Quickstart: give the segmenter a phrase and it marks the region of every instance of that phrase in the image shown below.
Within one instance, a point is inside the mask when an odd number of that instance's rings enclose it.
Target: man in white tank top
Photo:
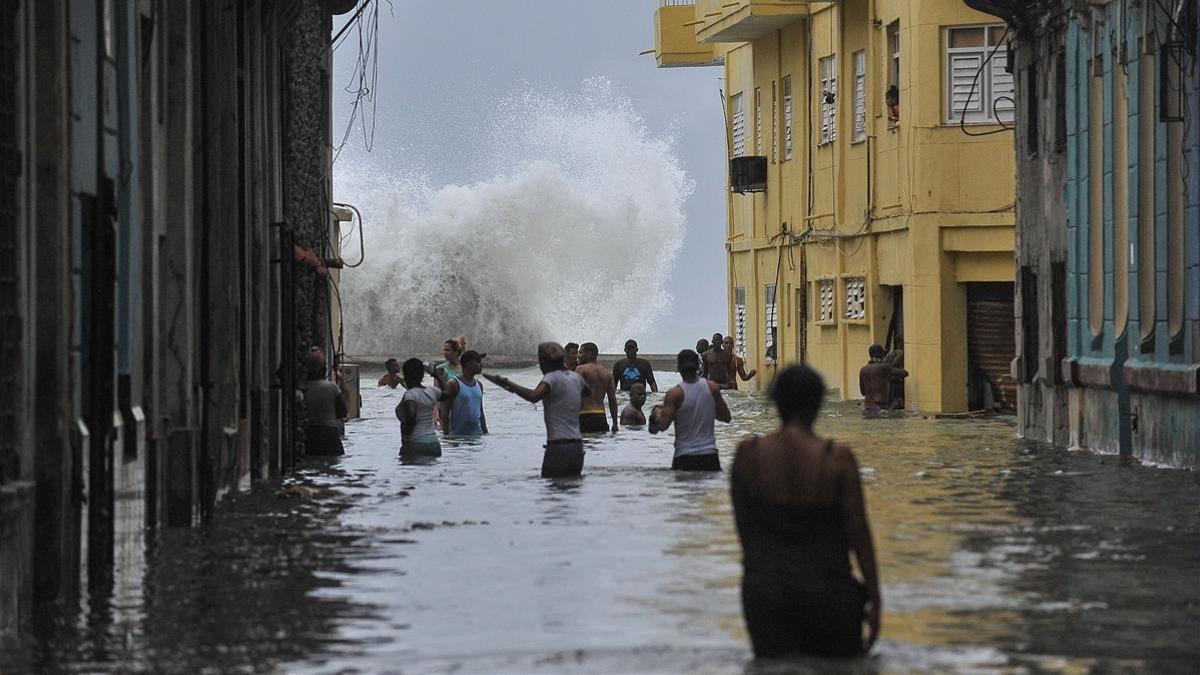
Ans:
[[[674,420],[676,429],[674,456],[671,469],[699,471],[720,471],[721,467],[718,456],[714,430],[714,421],[731,422],[731,414],[720,392],[720,386],[715,382],[699,377],[700,357],[695,351],[684,349],[677,355],[677,367],[684,381],[667,392],[663,403],[653,409],[650,417],[649,430],[653,433],[667,429]]]
[[[566,354],[564,348],[556,342],[543,342],[538,347],[539,366],[544,376],[537,386],[531,389],[515,383],[503,376],[484,374],[486,378],[500,387],[532,403],[542,402],[547,433],[547,439],[541,472],[542,477],[579,476],[582,470],[584,454],[579,423],[579,417],[582,403],[589,390],[583,378],[578,374],[565,368],[564,361]]]

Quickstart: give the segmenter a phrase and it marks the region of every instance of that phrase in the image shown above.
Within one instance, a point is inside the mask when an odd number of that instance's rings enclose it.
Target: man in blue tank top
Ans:
[[[444,388],[445,394],[450,400],[449,409],[449,422],[445,428],[448,435],[465,436],[476,436],[488,433],[483,406],[483,395],[482,384],[477,377],[482,371],[482,358],[487,356],[474,350],[467,350],[460,355],[461,375],[457,378],[446,381],[436,375],[439,385]]]
[[[674,421],[676,426],[675,447],[672,469],[692,471],[721,471],[714,431],[714,421],[731,422],[731,414],[720,393],[721,389],[716,382],[698,377],[700,358],[696,352],[686,349],[679,352],[677,359],[677,367],[683,381],[666,393],[663,405],[655,406],[650,415],[649,430],[654,433],[664,430]]]

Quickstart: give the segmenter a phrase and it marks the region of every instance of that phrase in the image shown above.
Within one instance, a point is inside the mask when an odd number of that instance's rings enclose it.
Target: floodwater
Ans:
[[[852,669],[864,672],[1194,672],[1200,658],[1200,490],[1195,473],[1121,464],[1114,458],[1062,451],[1017,441],[1013,418],[929,419],[916,415],[864,421],[853,402],[829,404],[818,421],[818,431],[854,446],[862,469],[883,584],[883,636],[870,658],[851,664],[814,661],[783,664],[753,663],[739,609],[739,550],[729,505],[726,475],[681,475],[669,471],[671,438],[632,429],[590,439],[583,478],[551,481],[538,477],[544,433],[539,409],[490,386],[485,403],[492,434],[478,443],[446,443],[443,457],[428,465],[402,465],[398,459],[398,425],[392,411],[402,392],[375,389],[372,375],[364,376],[364,419],[349,423],[346,457],[313,463],[284,482],[226,502],[211,524],[192,531],[166,531],[149,552],[139,589],[117,601],[102,594],[42,627],[42,640],[0,658],[0,670],[195,672],[656,672],[725,673]],[[730,393],[734,423],[717,427],[725,465],[738,438],[773,428],[774,419],[759,394]],[[538,374],[529,368],[506,374],[532,386]]]

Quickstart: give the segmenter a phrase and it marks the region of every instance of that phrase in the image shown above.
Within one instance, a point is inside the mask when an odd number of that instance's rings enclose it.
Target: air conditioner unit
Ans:
[[[731,190],[736,193],[759,192],[767,191],[767,158],[763,156],[740,156],[730,159],[730,168]]]

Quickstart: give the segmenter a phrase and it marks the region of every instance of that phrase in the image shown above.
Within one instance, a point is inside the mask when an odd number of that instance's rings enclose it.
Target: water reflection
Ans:
[[[467,672],[753,672],[828,671],[830,662],[752,663],[739,608],[740,553],[731,517],[726,475],[671,473],[671,438],[633,430],[589,437],[583,478],[547,480],[538,477],[544,434],[539,410],[510,396],[488,395],[490,437],[445,440],[443,458],[424,465],[401,464],[394,408],[401,392],[364,388],[364,420],[351,422],[346,456],[291,477],[283,493],[270,489],[235,499],[203,530],[168,532],[147,557],[145,583],[135,592],[123,591],[120,611],[102,597],[91,612],[65,612],[29,650],[0,657],[0,670],[193,670],[202,665],[217,670]],[[866,421],[853,404],[834,404],[820,418],[817,429],[856,448],[878,546],[885,605],[884,636],[873,658],[853,664],[851,672],[1106,670],[1189,671],[1199,658],[1200,490],[1193,473],[1121,465],[1113,458],[1070,453],[1016,441],[1011,418],[931,419],[907,414]],[[717,426],[725,467],[738,438],[771,429],[775,419],[754,393],[730,393],[734,424]],[[537,375],[522,370],[513,379],[532,382]]]

